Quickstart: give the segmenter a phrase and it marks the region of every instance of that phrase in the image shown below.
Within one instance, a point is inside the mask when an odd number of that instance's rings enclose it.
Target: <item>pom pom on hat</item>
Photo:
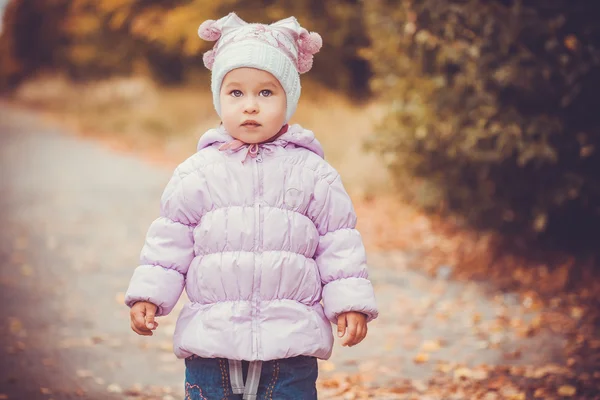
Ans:
[[[216,22],[215,20],[206,20],[200,25],[198,29],[198,33],[199,37],[205,40],[210,41],[215,41],[219,39],[221,35],[221,30],[215,26]]]
[[[298,59],[298,72],[302,74],[309,71],[313,65],[313,55],[317,53],[321,49],[322,45],[322,39],[320,35],[315,32],[311,32],[305,31],[300,34],[298,41],[298,46],[299,50]]]
[[[207,69],[212,70],[215,60],[215,51],[213,50],[209,50],[203,54],[203,62],[205,66]]]
[[[308,53],[312,55],[316,54],[321,48],[323,43],[321,37],[318,33],[314,32],[309,32],[311,33],[306,32],[305,34],[301,34],[299,40],[299,47],[301,51]]]
[[[308,54],[304,54],[299,57],[298,62],[298,72],[302,74],[303,73],[307,72],[312,68],[313,64],[313,56]]]

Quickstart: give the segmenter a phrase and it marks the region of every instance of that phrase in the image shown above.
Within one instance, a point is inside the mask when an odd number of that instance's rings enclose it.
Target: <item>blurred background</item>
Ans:
[[[320,32],[325,39],[312,71],[304,77],[304,97],[295,120],[314,130],[327,146],[330,159],[340,169],[348,168],[347,185],[366,196],[400,187],[404,200],[438,213],[449,213],[478,228],[496,230],[533,239],[549,239],[553,245],[596,246],[600,212],[599,118],[594,97],[600,87],[600,29],[596,23],[600,8],[596,2],[502,0],[486,1],[373,1],[341,0],[265,1],[17,0],[4,1],[3,33],[0,42],[0,88],[14,99],[69,118],[84,131],[109,134],[135,149],[148,145],[170,152],[191,150],[173,143],[216,124],[209,96],[209,76],[200,59],[210,44],[199,39],[196,33],[199,22],[235,11],[247,21],[271,22],[294,14],[307,29]]]
[[[303,92],[298,111],[293,120],[314,131],[325,147],[327,159],[339,170],[356,206],[361,228],[369,252],[419,252],[416,268],[433,276],[448,275],[469,281],[486,279],[500,288],[534,292],[549,301],[557,296],[573,296],[563,304],[585,304],[586,313],[577,319],[595,339],[598,334],[597,295],[598,255],[600,248],[600,114],[596,97],[600,90],[600,3],[596,1],[547,0],[163,0],[1,0],[3,14],[0,41],[0,88],[4,108],[33,111],[51,125],[166,167],[173,167],[194,152],[198,136],[219,122],[212,106],[209,72],[203,67],[202,54],[212,45],[197,37],[197,27],[205,19],[216,19],[232,11],[247,21],[268,23],[294,15],[305,28],[321,33],[325,45],[315,57],[314,68],[303,77]]]

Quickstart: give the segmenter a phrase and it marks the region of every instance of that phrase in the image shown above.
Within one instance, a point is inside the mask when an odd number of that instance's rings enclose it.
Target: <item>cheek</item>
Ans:
[[[281,101],[282,100],[278,100],[269,105],[269,114],[271,118],[276,119],[284,119],[287,110],[286,109],[286,104],[285,100]]]
[[[224,97],[226,98],[222,98],[220,103],[221,109],[221,117],[224,118],[236,115],[237,111],[235,102],[234,102],[228,97]]]

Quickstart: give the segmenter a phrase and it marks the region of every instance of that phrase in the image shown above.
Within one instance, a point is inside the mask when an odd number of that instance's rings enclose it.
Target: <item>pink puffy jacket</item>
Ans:
[[[372,284],[368,279],[365,250],[359,232],[355,229],[356,217],[351,201],[343,186],[339,175],[323,158],[323,150],[311,131],[294,124],[274,141],[260,145],[256,157],[248,157],[248,145],[235,150],[220,151],[218,147],[233,140],[223,128],[210,130],[201,137],[196,153],[177,167],[161,198],[161,215],[150,226],[141,255],[141,265],[135,269],[125,299],[128,307],[141,300],[157,304],[159,316],[169,314],[185,287],[189,300],[179,315],[174,336],[174,352],[180,359],[194,354],[204,357],[221,357],[234,360],[262,361],[305,355],[326,359],[331,355],[333,340],[332,326],[341,312],[356,311],[366,313],[369,322],[378,315]]]

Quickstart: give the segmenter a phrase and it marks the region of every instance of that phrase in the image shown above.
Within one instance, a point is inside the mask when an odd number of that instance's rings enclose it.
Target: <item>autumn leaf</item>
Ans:
[[[114,383],[112,384],[111,384],[107,387],[107,391],[111,393],[122,393],[123,391],[123,390],[118,384]]]
[[[325,372],[330,372],[335,370],[336,368],[334,363],[330,361],[324,361],[320,363],[320,369]]]
[[[576,388],[570,385],[563,385],[558,388],[557,393],[561,396],[570,397],[575,395],[576,393]]]
[[[441,341],[437,340],[427,340],[422,344],[421,349],[424,352],[431,352],[438,351],[441,347]]]
[[[430,358],[429,354],[425,353],[418,353],[413,359],[414,362],[418,364],[426,363],[429,359]]]

